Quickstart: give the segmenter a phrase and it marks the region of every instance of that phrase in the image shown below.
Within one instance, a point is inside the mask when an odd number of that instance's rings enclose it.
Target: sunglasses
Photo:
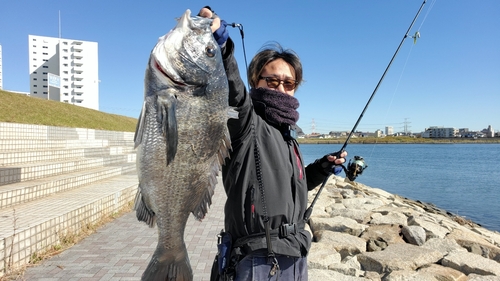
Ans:
[[[282,80],[275,77],[265,77],[259,76],[259,80],[265,80],[269,88],[276,89],[281,84],[283,84],[283,86],[286,91],[290,91],[295,89],[298,83],[294,80],[292,79]]]

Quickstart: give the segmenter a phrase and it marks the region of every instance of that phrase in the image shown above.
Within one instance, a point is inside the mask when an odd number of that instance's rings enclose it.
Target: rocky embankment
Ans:
[[[425,203],[411,200],[363,184],[344,181],[344,178],[331,176],[315,205],[309,224],[313,237],[313,242],[308,258],[309,280],[379,280],[383,281],[406,280],[440,280],[500,280],[500,233],[486,229],[474,223]],[[319,188],[309,193],[311,203]]]

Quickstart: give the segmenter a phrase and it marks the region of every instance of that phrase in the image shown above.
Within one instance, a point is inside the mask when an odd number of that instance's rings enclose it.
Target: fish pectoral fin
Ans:
[[[212,196],[213,198],[215,188],[217,184],[217,175],[220,165],[212,165],[210,168],[211,174],[208,178],[208,182],[198,183],[197,184],[204,187],[199,189],[204,190],[199,202],[194,206],[192,213],[198,221],[202,220],[208,212],[208,210],[212,203]],[[217,159],[216,161],[218,161],[218,156]],[[216,163],[218,162],[213,162]]]
[[[166,96],[158,96],[157,103],[157,120],[160,124],[163,136],[166,142],[166,147],[167,165],[173,161],[175,157],[177,149],[178,141],[178,130],[176,116],[176,108],[177,100],[174,95],[170,95]]]
[[[135,200],[134,210],[136,210],[136,216],[139,221],[142,221],[146,223],[151,228],[155,226],[156,222],[156,216],[154,212],[150,209],[144,201],[144,199],[141,193],[141,189],[140,185],[139,185]]]
[[[140,115],[137,122],[136,129],[134,137],[134,149],[138,147],[141,144],[142,140],[145,116],[144,117],[146,110],[146,101],[144,101],[143,104]]]

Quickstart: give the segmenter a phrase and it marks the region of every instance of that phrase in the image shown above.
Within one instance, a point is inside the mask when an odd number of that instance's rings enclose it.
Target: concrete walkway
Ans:
[[[35,266],[28,268],[19,280],[59,281],[124,280],[139,280],[149,261],[156,247],[157,241],[157,228],[151,228],[136,219],[135,212],[130,212],[101,227],[98,231],[71,248]],[[216,252],[217,234],[224,228],[223,211],[226,196],[219,177],[211,208],[203,221],[199,222],[191,215],[188,221],[185,232],[185,239],[194,275],[194,280],[209,281],[211,266]]]

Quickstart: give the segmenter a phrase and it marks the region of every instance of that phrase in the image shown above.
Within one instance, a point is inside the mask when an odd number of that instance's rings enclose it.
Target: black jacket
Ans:
[[[323,172],[314,165],[310,165],[305,169],[297,141],[286,135],[289,127],[281,128],[275,127],[267,123],[256,111],[239,73],[238,66],[234,57],[234,44],[229,37],[223,50],[223,60],[229,84],[229,105],[235,108],[239,115],[239,119],[229,119],[228,125],[232,143],[232,151],[223,168],[222,173],[224,187],[228,198],[225,207],[225,229],[233,236],[233,242],[239,239],[251,237],[246,244],[246,250],[267,249],[266,245],[264,221],[266,214],[269,219],[271,229],[278,229],[280,225],[290,223],[303,223],[304,213],[308,205],[307,191],[314,188],[325,179]],[[310,248],[311,238],[310,234],[302,228],[296,233],[281,238],[273,234],[272,241],[273,251],[277,254],[287,255],[296,257],[305,256]],[[256,170],[260,166],[262,178],[263,196],[260,189]],[[256,156],[256,144],[258,148],[258,156]]]

